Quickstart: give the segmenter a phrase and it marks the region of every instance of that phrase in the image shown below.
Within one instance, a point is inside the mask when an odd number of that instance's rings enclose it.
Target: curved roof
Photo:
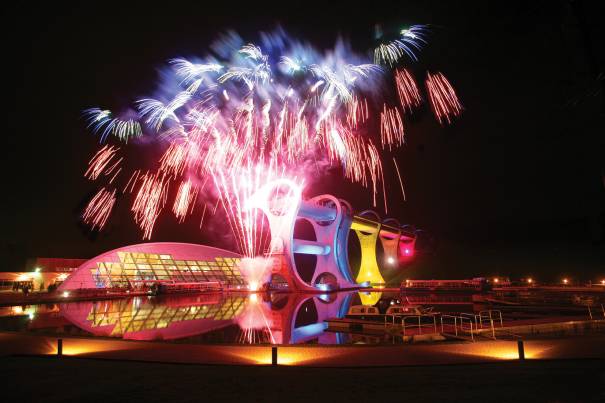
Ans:
[[[137,253],[169,255],[175,260],[195,260],[212,261],[217,258],[240,258],[241,255],[230,251],[205,245],[173,242],[152,242],[125,246],[108,251],[88,260],[79,266],[59,287],[59,291],[84,288],[100,288],[93,279],[91,269],[96,269],[99,263],[121,263],[118,253],[122,252],[127,253]]]

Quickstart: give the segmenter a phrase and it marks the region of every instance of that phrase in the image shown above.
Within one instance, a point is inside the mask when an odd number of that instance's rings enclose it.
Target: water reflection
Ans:
[[[22,307],[3,308],[0,312],[0,329],[59,333],[63,334],[118,338],[132,340],[158,340],[207,343],[282,344],[315,343],[321,344],[376,343],[384,340],[360,335],[327,331],[327,319],[344,317],[352,304],[375,305],[380,299],[394,297],[399,294],[382,292],[342,292],[326,294],[303,294],[265,293],[253,294],[221,293],[187,296],[135,297],[124,299],[78,302]],[[12,322],[6,319],[13,316]]]
[[[6,307],[0,308],[0,330],[6,330],[86,336],[118,338],[132,340],[159,340],[193,343],[286,344],[312,343],[323,344],[371,343],[390,343],[399,341],[394,334],[376,335],[351,331],[344,333],[328,330],[326,320],[345,317],[351,305],[377,305],[395,300],[399,303],[432,307],[439,312],[478,312],[486,308],[486,303],[495,303],[493,297],[481,294],[401,293],[382,291],[369,292],[363,291],[320,294],[246,293],[219,293],[188,296],[135,297],[124,299]],[[497,309],[513,308],[519,318],[539,317],[545,308],[551,316],[553,308],[537,305],[520,310],[518,302],[512,305],[503,305]],[[575,305],[571,300],[567,309],[572,314],[585,313],[586,305]]]
[[[323,294],[307,294],[261,293],[255,294],[219,293],[188,296],[136,297],[122,299],[63,303],[54,305],[3,308],[0,312],[0,329],[48,332],[75,335],[118,338],[132,340],[158,340],[201,343],[285,344],[314,343],[322,344],[375,343],[386,342],[382,338],[328,331],[326,320],[333,318],[344,318],[351,305],[373,305],[382,299],[398,297],[398,293],[360,291]],[[10,322],[4,317],[22,318]]]
[[[206,342],[259,344],[263,343],[284,344],[306,343],[337,344],[348,342],[342,335],[325,331],[327,327],[325,319],[345,317],[354,295],[358,304],[360,299],[356,292],[319,295],[291,294],[211,294],[191,296],[135,297],[127,299],[62,303],[55,308],[55,312],[63,319],[80,329],[87,335],[135,340],[186,340],[196,342]],[[28,330],[36,329],[35,320],[30,320]],[[61,332],[69,331],[61,328]]]

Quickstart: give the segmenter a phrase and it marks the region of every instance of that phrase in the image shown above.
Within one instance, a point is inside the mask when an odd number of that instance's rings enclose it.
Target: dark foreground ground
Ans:
[[[588,402],[605,401],[605,361],[598,360],[505,362],[490,364],[408,367],[340,369],[324,368],[207,366],[94,360],[67,358],[5,357],[0,359],[0,376],[2,380],[4,396],[11,396],[10,402],[202,402],[232,401],[243,402],[346,402],[355,401],[370,402],[467,401],[538,402]]]

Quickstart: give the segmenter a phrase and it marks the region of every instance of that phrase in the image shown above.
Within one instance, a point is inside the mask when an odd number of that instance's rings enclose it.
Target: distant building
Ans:
[[[80,265],[84,263],[87,259],[72,258],[57,258],[37,257],[34,262],[34,268],[40,268],[42,272],[56,272],[58,273],[67,272],[69,273],[76,270]]]
[[[20,291],[26,287],[32,291],[46,290],[51,285],[59,285],[68,277],[71,272],[76,270],[87,259],[43,258],[36,258],[32,260],[33,264],[32,271],[18,272],[0,272],[0,291]]]

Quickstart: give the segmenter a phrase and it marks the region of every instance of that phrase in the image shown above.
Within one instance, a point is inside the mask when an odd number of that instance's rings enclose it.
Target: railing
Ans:
[[[458,329],[460,329],[460,332],[466,332],[470,333],[471,339],[474,342],[474,331],[477,329],[473,327],[473,319],[463,316],[449,315],[441,315],[441,332],[445,334],[445,326],[453,326],[450,324],[444,322],[444,318],[447,322],[448,319],[454,319],[454,330],[455,336],[458,336]],[[468,323],[469,327],[465,328],[464,326],[466,320]],[[460,322],[460,326],[458,326],[458,322]]]
[[[427,317],[432,318],[433,323],[432,326],[434,330],[434,333],[437,333],[436,315],[432,314],[423,314],[419,315],[402,316],[402,321],[401,319],[403,334],[404,337],[406,335],[406,320],[417,319],[418,323],[417,327],[418,327],[420,335],[422,333],[422,327],[431,327],[431,323],[422,324],[422,318]],[[408,327],[413,328],[416,324],[411,324],[407,326]]]
[[[479,324],[480,328],[483,328],[483,324],[484,320],[489,322],[491,327],[493,328],[493,321],[494,319],[492,315],[497,313],[497,319],[499,319],[500,325],[500,327],[503,327],[503,323],[502,314],[500,310],[487,310],[483,311],[480,311],[478,317],[479,315]]]

